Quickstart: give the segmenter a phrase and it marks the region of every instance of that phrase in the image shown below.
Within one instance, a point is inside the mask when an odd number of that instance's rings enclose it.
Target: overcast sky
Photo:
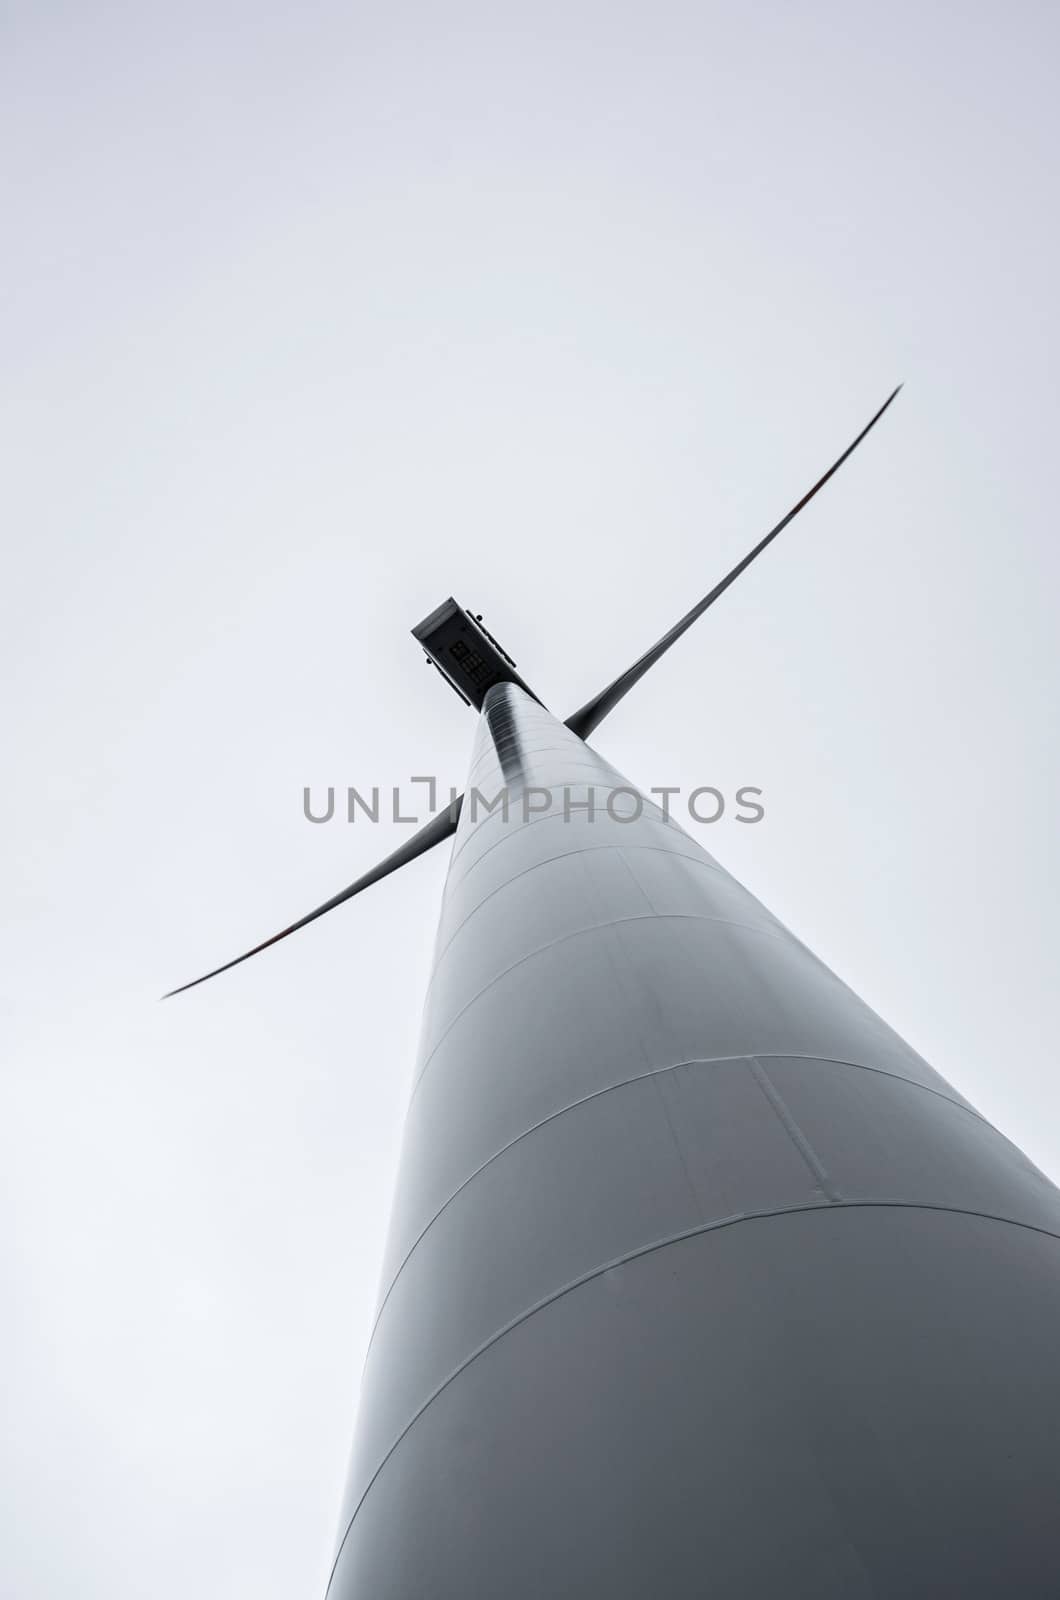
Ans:
[[[698,829],[695,835],[1054,1178],[1060,1176],[1055,705],[1057,686],[1057,10],[1048,4],[858,4],[47,4],[0,4],[3,261],[3,790],[2,1396],[0,1590],[21,1600],[250,1600],[324,1593],[446,858],[441,850],[257,961],[165,1006],[156,997],[308,910],[395,846],[408,827],[303,820],[302,786],[402,784],[415,772],[463,785],[474,719],[424,663],[407,630],[452,591],[490,624],[544,700],[565,716],[649,644],[805,490],[901,379],[906,391],[838,479],[615,713],[593,742],[636,783],[762,787],[766,820]]]

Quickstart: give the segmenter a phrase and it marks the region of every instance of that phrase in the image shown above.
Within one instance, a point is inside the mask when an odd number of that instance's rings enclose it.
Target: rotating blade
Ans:
[[[832,465],[785,515],[724,578],[628,669],[567,719],[565,725],[584,740],[642,677],[724,592],[810,501],[838,470],[881,418],[902,388],[900,383],[863,429]]]
[[[387,857],[333,897],[281,931],[239,956],[162,996],[164,1000],[186,991],[232,968],[296,932],[355,896],[375,883],[403,867],[455,833],[463,799],[462,795]]]

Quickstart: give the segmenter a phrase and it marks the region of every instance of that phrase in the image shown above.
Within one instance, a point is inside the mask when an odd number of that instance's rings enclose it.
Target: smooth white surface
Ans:
[[[0,1585],[10,1595],[282,1600],[326,1581],[445,861],[443,850],[217,983],[162,1006],[155,997],[323,900],[393,846],[402,829],[303,821],[301,786],[400,784],[417,772],[462,785],[474,722],[421,657],[407,630],[451,591],[485,619],[547,702],[565,716],[648,645],[788,508],[902,378],[908,388],[843,474],[615,713],[593,742],[637,783],[764,787],[766,821],[699,830],[709,848],[1047,1172],[1060,1175],[1056,1069],[1056,433],[1055,16],[1038,6],[575,6],[8,8],[2,21],[4,576],[5,719],[2,1104],[4,1429]]]

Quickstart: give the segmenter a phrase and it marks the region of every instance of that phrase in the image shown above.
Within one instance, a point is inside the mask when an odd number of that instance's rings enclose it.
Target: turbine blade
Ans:
[[[591,733],[638,681],[724,592],[810,501],[837,471],[881,418],[902,388],[900,383],[864,428],[816,483],[723,579],[626,671],[566,720],[566,726],[584,740]]]
[[[336,895],[286,928],[241,955],[194,980],[170,991],[161,998],[166,999],[186,991],[228,970],[289,936],[358,894],[363,890],[406,865],[455,833],[463,796],[441,812],[396,850]]]

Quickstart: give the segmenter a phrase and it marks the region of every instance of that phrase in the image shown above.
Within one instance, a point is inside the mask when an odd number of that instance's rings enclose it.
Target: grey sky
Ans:
[[[301,786],[393,784],[427,771],[462,786],[474,720],[423,663],[407,629],[450,592],[484,615],[537,690],[564,716],[644,648],[799,496],[901,378],[907,390],[841,476],[617,711],[593,742],[635,782],[763,786],[767,820],[696,835],[1054,1179],[1060,1175],[1056,1067],[1056,538],[1057,16],[1047,5],[10,6],[0,11],[2,155],[5,721],[2,1093],[4,1436],[0,1452],[0,1588],[11,1595],[282,1600],[324,1591],[445,859],[440,851],[260,960],[163,1007],[155,996],[308,910],[390,849],[407,829],[304,822]]]

